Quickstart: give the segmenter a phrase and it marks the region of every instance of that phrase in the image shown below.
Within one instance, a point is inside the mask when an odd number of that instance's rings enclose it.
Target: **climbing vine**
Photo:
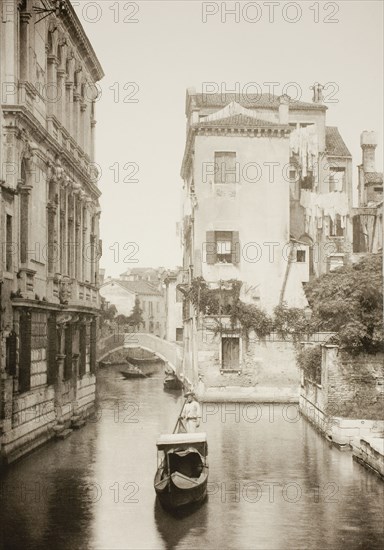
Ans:
[[[242,282],[238,280],[220,281],[219,288],[210,288],[205,280],[201,277],[194,279],[187,292],[185,297],[190,300],[197,312],[204,315],[217,316],[221,315],[230,317],[231,329],[235,330],[239,325],[246,340],[249,338],[249,333],[253,330],[259,338],[263,338],[271,332],[273,324],[271,319],[266,312],[265,312],[256,305],[244,303],[240,298],[240,294]],[[214,333],[228,332],[228,327],[223,326],[220,320],[216,319],[216,327],[213,329]]]
[[[318,384],[321,384],[321,370],[322,354],[322,350],[320,344],[315,346],[311,347],[300,350],[297,354],[297,364],[302,370],[306,379],[308,379]]]

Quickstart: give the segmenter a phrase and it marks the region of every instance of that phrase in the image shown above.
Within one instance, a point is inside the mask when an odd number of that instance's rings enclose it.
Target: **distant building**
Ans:
[[[161,338],[165,338],[166,329],[164,297],[162,292],[158,290],[156,286],[144,280],[129,281],[120,279],[108,279],[100,286],[100,294],[107,302],[116,306],[118,313],[127,316],[131,315],[135,304],[136,297],[139,298],[144,324],[140,327],[140,331],[151,333]]]
[[[376,172],[375,155],[375,150],[377,146],[377,141],[376,134],[371,131],[364,131],[361,135],[362,162],[358,167],[358,207],[353,209],[353,245],[354,259],[357,259],[361,254],[372,253],[376,253],[383,250],[383,172]]]
[[[60,3],[61,10],[51,9],[53,2],[37,3],[31,0],[10,0],[1,3],[0,86],[2,91],[0,151],[1,279],[0,428],[1,458],[9,462],[38,446],[68,425],[74,418],[92,409],[95,397],[95,382],[97,323],[99,308],[98,277],[100,196],[94,162],[96,82],[103,78],[103,71],[93,49],[69,0]],[[38,12],[37,7],[45,9],[44,16]]]
[[[163,268],[157,268],[159,269],[151,268],[142,268],[138,267],[129,269],[125,272],[120,275],[120,279],[126,281],[147,281],[154,284],[158,285],[160,280],[161,273],[163,270]]]
[[[165,314],[166,324],[166,331],[165,338],[170,341],[183,342],[183,319],[182,315],[183,301],[183,296],[180,290],[177,288],[178,284],[182,284],[183,280],[183,270],[179,268],[174,270],[164,270],[162,277],[162,281],[164,288]]]

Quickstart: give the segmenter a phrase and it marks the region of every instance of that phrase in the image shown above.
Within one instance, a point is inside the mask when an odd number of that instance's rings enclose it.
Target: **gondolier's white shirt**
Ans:
[[[187,402],[184,407],[182,415],[183,418],[187,420],[190,419],[196,419],[199,421],[201,417],[201,409],[200,404],[196,401],[192,401],[191,403]]]

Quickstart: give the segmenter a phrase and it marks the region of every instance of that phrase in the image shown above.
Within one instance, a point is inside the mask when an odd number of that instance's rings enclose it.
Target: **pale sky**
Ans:
[[[97,104],[96,160],[102,166],[101,189],[103,257],[100,262],[109,275],[116,276],[132,266],[173,266],[181,264],[181,253],[175,225],[180,219],[181,164],[185,140],[185,89],[192,86],[200,93],[204,82],[214,82],[220,91],[233,90],[237,83],[240,91],[250,82],[258,83],[263,92],[269,93],[268,82],[278,82],[274,92],[280,96],[288,82],[297,82],[302,90],[301,100],[312,101],[311,88],[314,82],[329,83],[328,94],[334,91],[335,103],[328,103],[327,126],[336,125],[353,156],[353,167],[361,162],[360,134],[363,129],[377,131],[376,171],[383,170],[383,5],[382,1],[300,2],[301,15],[292,6],[286,13],[288,19],[299,19],[291,23],[283,19],[283,2],[276,6],[273,21],[269,21],[271,9],[268,2],[240,2],[240,21],[229,15],[222,23],[221,2],[179,1],[139,1],[135,2],[102,0],[97,2],[71,0],[106,74],[101,83],[102,95]],[[219,11],[202,21],[202,9]],[[138,165],[139,173],[133,175],[134,163]],[[255,23],[248,22],[257,17],[256,6],[260,20]],[[245,4],[255,5],[243,13]],[[228,8],[233,8],[236,2],[226,2]],[[357,171],[354,167],[354,185],[357,183]],[[139,263],[129,263],[129,259],[138,259]],[[294,87],[286,92],[293,96]],[[326,23],[325,18],[339,22]],[[138,243],[129,249],[129,243]]]

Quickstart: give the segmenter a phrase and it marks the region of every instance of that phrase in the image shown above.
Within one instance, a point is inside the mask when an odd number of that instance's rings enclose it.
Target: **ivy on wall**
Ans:
[[[317,384],[321,384],[321,374],[322,354],[322,350],[320,345],[316,345],[308,348],[304,348],[298,351],[296,356],[298,365],[303,372],[305,378]]]

